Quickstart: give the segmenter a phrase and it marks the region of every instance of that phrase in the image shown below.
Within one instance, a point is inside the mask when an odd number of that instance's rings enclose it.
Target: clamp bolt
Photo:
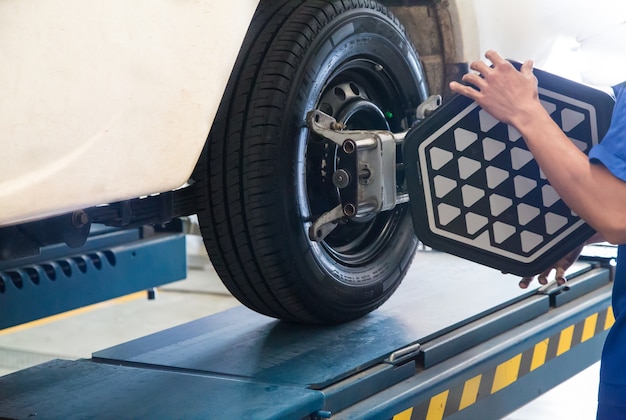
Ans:
[[[342,189],[347,187],[350,183],[350,176],[348,172],[342,169],[340,169],[335,172],[332,177],[333,184],[338,188]]]

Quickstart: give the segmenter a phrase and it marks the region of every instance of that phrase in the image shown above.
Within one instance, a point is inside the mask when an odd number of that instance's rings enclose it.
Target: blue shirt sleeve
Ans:
[[[626,182],[626,82],[614,87],[616,102],[614,108],[610,127],[600,144],[593,147],[588,155],[592,163],[602,163],[614,176]]]

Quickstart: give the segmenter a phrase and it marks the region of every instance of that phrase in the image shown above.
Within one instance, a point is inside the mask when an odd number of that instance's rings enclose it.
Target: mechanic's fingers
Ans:
[[[486,85],[485,79],[478,75],[479,74],[472,73],[468,73],[463,76],[463,81],[469,84],[473,85],[479,89],[483,89]]]
[[[539,274],[538,277],[538,282],[543,285],[546,285],[548,282],[548,276],[551,270],[551,269]]]
[[[523,63],[520,72],[526,76],[532,76],[533,74],[534,63],[532,60],[528,60]]]
[[[520,288],[524,289],[528,288],[529,285],[532,281],[534,277],[525,277],[520,280],[519,285]]]
[[[559,267],[556,269],[556,273],[555,278],[557,282],[557,284],[561,285],[565,283],[567,280],[565,276],[565,269],[561,267]]]
[[[451,82],[449,86],[452,91],[468,97],[471,99],[476,99],[479,92],[475,89],[469,86],[467,86],[457,82]]]
[[[483,76],[490,72],[492,70],[485,62],[481,61],[475,61],[470,64],[470,69],[471,69],[483,75]]]
[[[496,66],[503,64],[508,63],[500,54],[493,50],[489,50],[485,52],[485,57],[488,59]]]

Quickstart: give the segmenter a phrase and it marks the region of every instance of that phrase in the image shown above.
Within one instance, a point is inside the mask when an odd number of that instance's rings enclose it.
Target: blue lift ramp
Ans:
[[[566,286],[546,291],[518,289],[516,277],[439,252],[419,252],[405,282],[385,306],[361,319],[338,326],[306,326],[281,322],[239,307],[94,353],[90,360],[68,361],[57,360],[0,378],[0,417],[15,418],[96,418],[101,417],[255,419],[377,419],[500,418],[598,360],[607,329],[612,325],[610,267],[600,263],[576,263],[576,275]]]
[[[92,225],[90,234],[84,246],[77,248],[70,248],[63,243],[44,247],[39,255],[10,261],[0,261],[0,329],[6,328],[143,290],[148,290],[178,280],[184,279],[186,275],[185,235],[180,231],[155,232],[152,228],[143,227],[123,230],[102,225]]]

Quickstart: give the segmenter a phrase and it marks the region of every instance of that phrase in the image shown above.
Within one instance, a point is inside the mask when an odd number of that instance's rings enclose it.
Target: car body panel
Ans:
[[[186,182],[201,152],[242,41],[258,2],[254,0],[207,1],[147,0],[31,0],[6,0],[0,3],[0,93],[0,133],[2,140],[0,187],[0,225],[19,223],[94,205],[175,189]]]

